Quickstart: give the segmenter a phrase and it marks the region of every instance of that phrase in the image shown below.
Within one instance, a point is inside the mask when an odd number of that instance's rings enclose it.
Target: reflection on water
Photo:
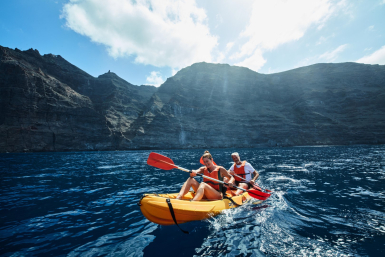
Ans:
[[[0,195],[1,208],[0,213],[0,254],[4,256],[19,255],[38,256],[42,255],[95,256],[152,256],[161,254],[171,256],[350,256],[383,256],[385,247],[385,146],[368,146],[326,147],[265,148],[255,149],[211,149],[215,162],[228,168],[232,165],[230,154],[235,151],[239,152],[242,159],[248,160],[261,175],[259,181],[261,186],[275,191],[269,200],[260,205],[250,204],[227,211],[211,219],[182,224],[183,229],[190,231],[190,235],[185,235],[175,226],[161,226],[151,223],[143,217],[137,203],[143,193],[177,192],[189,174],[176,170],[164,171],[146,165],[149,151],[98,152],[5,154],[0,155],[1,190]],[[199,168],[199,159],[204,150],[174,150],[158,152],[171,158],[177,165],[189,169]]]

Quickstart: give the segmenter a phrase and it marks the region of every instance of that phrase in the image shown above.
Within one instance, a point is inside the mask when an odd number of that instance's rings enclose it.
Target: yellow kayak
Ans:
[[[152,222],[162,225],[175,225],[171,212],[174,212],[174,216],[178,224],[184,223],[192,221],[201,220],[215,216],[221,213],[222,210],[235,208],[244,204],[250,200],[251,198],[247,192],[244,193],[238,196],[233,196],[227,192],[227,198],[220,200],[216,200],[212,201],[208,200],[195,201],[191,201],[195,194],[194,192],[188,192],[181,200],[175,199],[178,193],[166,194],[145,194],[139,202],[141,211],[146,218]],[[255,202],[255,203],[258,204],[264,201]]]

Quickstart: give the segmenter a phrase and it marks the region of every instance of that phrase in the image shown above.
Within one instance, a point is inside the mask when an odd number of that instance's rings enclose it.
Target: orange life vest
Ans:
[[[234,163],[234,173],[239,176],[243,178],[244,181],[246,179],[246,175],[244,167],[246,163],[246,161],[243,161],[241,166],[238,169],[236,163]],[[237,181],[241,181],[243,180],[236,176],[234,176],[235,180]]]
[[[214,179],[223,181],[224,180],[220,177],[221,178],[217,177],[220,176],[219,172],[220,167],[218,166],[211,172],[210,173],[207,167],[205,167],[203,174],[204,175],[208,177],[214,178]],[[203,178],[203,182],[207,183],[208,184],[215,189],[215,190],[220,191],[220,187],[221,183],[216,182],[205,178]]]

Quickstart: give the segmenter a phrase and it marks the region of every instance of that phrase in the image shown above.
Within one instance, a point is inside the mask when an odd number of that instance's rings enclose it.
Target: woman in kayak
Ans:
[[[223,191],[227,190],[222,184],[209,179],[203,178],[203,182],[199,184],[199,182],[194,179],[197,173],[222,181],[223,181],[223,178],[227,178],[229,182],[227,183],[231,186],[234,186],[234,177],[228,173],[226,169],[221,166],[218,166],[213,163],[213,159],[211,155],[207,150],[202,157],[205,166],[202,167],[197,170],[192,170],[190,176],[184,184],[181,189],[176,199],[181,199],[190,189],[191,186],[196,193],[192,201],[198,201],[203,198],[211,200],[218,200],[223,198]]]

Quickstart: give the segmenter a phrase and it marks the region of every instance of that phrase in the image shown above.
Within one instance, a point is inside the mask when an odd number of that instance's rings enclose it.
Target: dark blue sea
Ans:
[[[242,160],[248,160],[260,174],[259,185],[274,191],[273,195],[261,205],[251,203],[207,220],[181,224],[182,229],[190,231],[189,235],[183,233],[175,226],[161,226],[150,222],[143,217],[137,204],[143,193],[156,193],[177,192],[189,174],[178,170],[165,171],[148,166],[146,161],[150,151],[82,152],[60,153],[25,153],[0,155],[0,256],[7,256],[385,256],[385,146],[327,146],[321,147],[266,148],[250,149],[209,149],[216,163],[229,168],[232,160],[230,154],[235,151],[239,152]],[[155,152],[171,157],[178,166],[193,169],[200,167],[199,159],[205,150],[172,150]]]

